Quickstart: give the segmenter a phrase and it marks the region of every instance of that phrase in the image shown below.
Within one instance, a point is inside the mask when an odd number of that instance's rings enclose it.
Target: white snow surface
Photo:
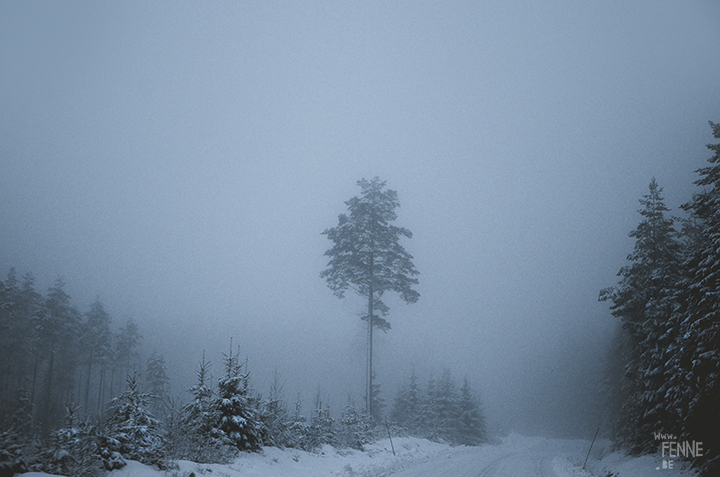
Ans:
[[[179,460],[177,470],[163,471],[130,460],[125,468],[106,473],[108,477],[191,477],[211,476],[226,477],[309,477],[316,476],[377,477],[392,476],[396,477],[527,476],[584,477],[667,476],[696,476],[695,472],[675,460],[672,469],[663,468],[661,456],[628,457],[618,452],[609,452],[610,444],[606,441],[596,441],[585,468],[581,468],[591,442],[586,440],[564,440],[522,436],[512,433],[495,444],[488,444],[477,447],[451,446],[411,437],[393,439],[396,455],[392,453],[390,441],[386,439],[365,446],[364,450],[339,450],[327,445],[314,453],[291,449],[264,447],[261,453],[240,454],[231,464],[201,464]],[[48,473],[30,473],[22,475],[29,477],[49,477]]]

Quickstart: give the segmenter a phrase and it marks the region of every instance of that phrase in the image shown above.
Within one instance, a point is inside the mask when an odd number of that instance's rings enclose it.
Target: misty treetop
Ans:
[[[330,257],[329,268],[321,273],[321,277],[326,279],[328,285],[338,297],[342,298],[346,290],[351,289],[361,296],[368,298],[370,308],[365,319],[377,310],[385,317],[389,311],[380,298],[387,291],[397,292],[406,303],[414,303],[419,299],[419,293],[411,287],[420,283],[416,277],[419,273],[412,262],[413,258],[400,243],[400,237],[412,238],[412,231],[390,224],[397,219],[396,208],[400,206],[396,190],[385,189],[386,182],[376,177],[369,181],[361,179],[358,183],[362,190],[360,195],[346,201],[349,214],[341,214],[338,219],[338,225],[323,232],[333,243],[333,247],[324,253]],[[373,315],[374,325],[384,330],[391,328],[389,322]]]

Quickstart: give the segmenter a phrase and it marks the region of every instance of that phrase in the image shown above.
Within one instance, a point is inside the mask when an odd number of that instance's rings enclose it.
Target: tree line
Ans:
[[[57,279],[45,297],[36,291],[33,273],[27,273],[20,280],[12,267],[5,281],[0,283],[0,423],[6,426],[18,407],[26,407],[34,425],[45,435],[62,423],[68,406],[80,405],[83,417],[103,415],[106,402],[123,390],[125,379],[131,368],[138,366],[138,349],[141,337],[137,325],[130,319],[116,332],[111,331],[112,321],[100,300],[96,299],[85,314],[81,314],[71,303],[71,297],[65,292],[63,279]]]
[[[635,239],[634,249],[627,257],[629,264],[620,268],[618,284],[602,290],[598,299],[610,301],[612,314],[618,318],[622,326],[618,328],[606,365],[606,387],[613,437],[617,445],[636,455],[654,453],[660,449],[655,434],[676,436],[676,440],[703,442],[703,456],[689,456],[695,466],[708,475],[720,475],[720,383],[720,257],[720,143],[707,146],[713,153],[708,166],[698,169],[699,179],[694,182],[699,188],[690,201],[680,206],[687,214],[686,218],[672,217],[662,195],[662,189],[653,177],[648,192],[640,200],[641,222],[629,235]],[[710,123],[714,137],[720,140],[720,124]]]
[[[458,445],[478,445],[487,441],[488,437],[482,406],[479,399],[473,390],[466,376],[463,380],[462,386],[458,389],[450,370],[446,369],[437,381],[432,376],[428,381],[424,390],[420,386],[418,378],[413,371],[406,383],[398,390],[390,417],[393,423],[410,435],[447,442]]]
[[[334,415],[319,391],[306,416],[301,398],[287,403],[277,371],[266,398],[251,388],[247,363],[239,360],[239,351],[232,347],[222,356],[222,376],[213,383],[210,362],[203,356],[196,369],[197,383],[189,389],[187,403],[170,396],[167,366],[163,356],[154,351],[141,367],[141,332],[132,319],[113,332],[113,319],[97,298],[83,314],[74,307],[61,279],[56,280],[44,296],[37,292],[31,272],[19,278],[14,268],[0,284],[0,477],[26,471],[42,471],[63,475],[91,476],[124,466],[128,459],[170,469],[174,460],[185,459],[203,463],[229,462],[239,452],[256,452],[263,446],[287,447],[313,451],[324,445],[361,449],[363,445],[383,436],[390,425],[394,434],[414,435],[457,444],[476,445],[486,440],[481,408],[466,379],[459,391],[448,370],[436,384],[432,378],[422,399],[408,401],[403,396],[417,392],[417,378],[412,375],[410,388],[401,388],[389,418],[383,416],[384,404],[377,381],[373,386],[374,416],[358,408],[350,395],[345,406]],[[426,427],[412,422],[416,414],[421,415]]]

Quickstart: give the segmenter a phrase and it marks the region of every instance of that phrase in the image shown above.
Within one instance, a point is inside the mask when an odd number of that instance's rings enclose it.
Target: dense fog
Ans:
[[[323,254],[332,245],[322,231],[335,225],[362,178],[380,177],[400,198],[397,225],[413,231],[402,243],[419,271],[419,302],[408,305],[390,292],[386,297],[392,329],[375,335],[375,373],[387,406],[414,370],[423,384],[449,368],[459,383],[465,375],[480,395],[491,431],[590,437],[601,423],[600,387],[605,353],[616,322],[597,293],[614,284],[634,241],[627,235],[639,222],[638,201],[655,176],[674,215],[693,194],[694,171],[705,164],[712,136],[707,120],[719,121],[720,7],[713,2],[377,2],[373,3],[295,2],[6,2],[0,11],[0,280],[14,266],[19,276],[31,271],[42,294],[61,276],[74,305],[84,314],[98,296],[118,329],[131,317],[142,333],[138,369],[154,350],[166,357],[172,393],[185,400],[204,350],[217,378],[231,337],[248,363],[252,388],[266,395],[276,370],[289,400],[299,394],[309,409],[318,392],[336,413],[350,396],[363,402],[366,348],[363,299],[350,293],[339,301],[319,276],[329,261]]]

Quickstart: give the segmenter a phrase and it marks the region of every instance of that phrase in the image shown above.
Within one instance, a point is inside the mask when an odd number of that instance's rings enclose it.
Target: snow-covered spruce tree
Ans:
[[[23,457],[23,437],[13,428],[0,431],[0,476],[4,477],[27,472],[28,470],[27,462]]]
[[[210,383],[210,367],[211,363],[205,360],[205,355],[203,351],[202,361],[198,365],[197,373],[198,383],[188,390],[192,397],[191,401],[183,407],[185,426],[189,428],[196,429],[200,434],[209,435],[216,419],[213,415],[212,405],[213,393]]]
[[[4,420],[0,432],[0,475],[12,475],[12,473],[18,473],[26,472],[42,460],[39,438],[34,431],[32,412],[33,408],[30,398],[30,392],[24,388],[17,391],[16,401],[10,404],[9,408],[14,410],[13,415],[8,419]]]
[[[337,430],[334,419],[330,416],[330,409],[328,404],[322,401],[320,389],[319,388],[315,400],[315,406],[309,421],[305,423],[301,423],[299,427],[303,432],[301,440],[300,448],[309,452],[317,450],[321,446],[326,444],[334,446],[338,446],[338,441]]]
[[[409,402],[409,392],[408,385],[402,384],[398,390],[393,401],[392,408],[389,415],[389,418],[393,425],[398,427],[404,431],[402,432],[409,432],[409,429],[406,423],[408,411],[410,407]]]
[[[627,330],[631,349],[624,367],[630,386],[627,400],[623,405],[623,413],[615,423],[616,440],[634,454],[650,453],[656,451],[656,444],[651,437],[653,432],[663,431],[671,434],[673,422],[665,411],[664,396],[660,393],[667,377],[668,348],[675,339],[673,321],[676,316],[678,291],[680,279],[681,250],[673,219],[665,216],[668,210],[661,195],[662,190],[653,177],[649,186],[649,192],[639,201],[643,207],[639,212],[643,218],[637,228],[629,234],[636,242],[632,253],[627,256],[632,265],[622,267],[618,273],[622,278],[617,286],[601,290],[599,300],[612,300],[611,313],[620,319],[623,327]]]
[[[165,448],[168,459],[173,460],[184,458],[181,454],[183,450],[186,441],[182,409],[179,397],[169,397],[166,401],[167,407],[163,424]]]
[[[9,408],[14,410],[14,416],[4,419],[0,428],[0,476],[19,474],[29,470],[29,465],[37,460],[34,455],[30,456],[27,451],[27,444],[31,440],[32,424],[32,407],[28,391],[21,391],[17,401],[10,404]]]
[[[487,441],[487,434],[485,420],[479,400],[474,394],[470,386],[467,376],[465,376],[460,391],[458,406],[459,415],[456,420],[456,427],[452,441],[457,444],[475,446]]]
[[[411,435],[419,435],[422,424],[422,407],[423,403],[418,383],[418,378],[413,370],[408,383],[399,389],[393,404],[393,409],[390,416],[391,420]]]
[[[693,397],[692,375],[691,371],[692,363],[692,355],[691,346],[688,342],[691,335],[684,330],[689,314],[689,307],[691,291],[693,281],[692,272],[692,264],[699,251],[705,247],[707,240],[697,220],[691,216],[682,220],[681,243],[682,257],[681,276],[678,288],[676,311],[669,323],[668,335],[674,337],[665,351],[668,358],[665,364],[666,379],[660,390],[663,400],[665,411],[674,433],[687,436],[685,429],[685,422],[688,412],[689,404]]]
[[[681,327],[682,342],[679,372],[685,371],[689,388],[685,393],[675,389],[670,391],[673,396],[686,398],[686,413],[683,420],[683,437],[703,442],[706,452],[704,456],[695,459],[694,464],[702,466],[702,470],[708,475],[720,475],[720,397],[720,284],[720,143],[707,145],[714,155],[707,161],[711,164],[697,170],[701,177],[694,183],[703,189],[694,196],[692,201],[682,206],[684,210],[689,211],[698,228],[698,239],[694,241],[693,252],[686,264],[688,278],[687,309]],[[720,124],[710,123],[714,138],[720,139]]]
[[[312,451],[325,444],[333,446],[337,446],[337,435],[335,423],[330,414],[330,409],[327,403],[324,407],[321,401],[316,407],[314,411],[308,427],[308,433],[306,437],[306,450]]]
[[[436,382],[434,377],[432,374],[428,380],[423,398],[421,402],[420,414],[421,418],[421,424],[418,430],[420,434],[420,436],[431,440],[436,440],[438,437],[438,432],[436,406]]]
[[[455,443],[455,433],[458,426],[457,421],[460,415],[459,398],[457,391],[455,382],[450,371],[446,369],[443,373],[435,386],[433,401],[433,413],[435,421],[436,438],[451,443]]]
[[[295,440],[290,428],[291,424],[283,397],[283,387],[277,370],[275,369],[267,400],[258,399],[259,403],[259,414],[262,430],[262,440],[264,445],[281,448],[293,446]]]
[[[150,410],[158,419],[163,420],[168,410],[168,393],[169,379],[164,357],[156,351],[153,351],[147,362],[145,379],[147,392],[153,397],[150,403]]]
[[[331,258],[328,267],[320,276],[326,279],[328,286],[338,298],[343,298],[346,290],[351,289],[358,295],[367,299],[367,313],[361,317],[368,322],[365,399],[367,415],[375,416],[373,404],[373,332],[376,327],[384,331],[390,330],[390,324],[384,317],[389,313],[389,309],[382,300],[383,293],[391,291],[398,293],[403,301],[414,304],[419,298],[419,293],[411,287],[419,283],[416,277],[419,273],[412,262],[412,257],[400,243],[401,235],[411,239],[412,233],[407,229],[391,225],[397,218],[395,210],[399,205],[396,191],[385,190],[386,182],[376,177],[369,181],[361,179],[358,183],[362,190],[360,197],[354,197],[347,201],[349,215],[341,214],[338,219],[338,225],[323,232],[334,245],[324,254]]]
[[[112,399],[106,426],[106,435],[101,438],[101,454],[107,471],[122,467],[125,463],[122,458],[134,460],[162,468],[166,466],[163,432],[157,419],[152,416],[147,409],[148,404],[152,396],[139,391],[139,383],[137,373],[127,377],[127,390],[121,395]]]
[[[372,420],[363,412],[357,410],[353,399],[348,395],[348,402],[341,413],[338,424],[338,442],[340,446],[361,450],[363,445],[371,441],[371,426]]]
[[[230,461],[237,451],[225,434],[218,429],[219,415],[211,383],[210,369],[212,364],[206,360],[204,351],[202,359],[197,368],[197,376],[198,382],[187,391],[192,395],[190,402],[183,406],[179,429],[173,434],[176,441],[172,444],[175,451],[175,457],[189,460],[200,463],[225,463]]]
[[[230,354],[224,355],[225,367],[225,376],[218,381],[218,396],[215,401],[214,408],[217,413],[218,419],[217,429],[240,451],[258,451],[262,445],[260,425],[255,407],[249,394],[248,383],[249,374],[246,369],[242,372],[243,365],[238,363],[238,355],[234,354],[231,347]]]
[[[299,392],[295,400],[293,411],[289,419],[289,440],[288,447],[291,447],[306,450],[313,450],[309,445],[310,428],[306,418],[303,416],[302,411],[303,404],[299,394]]]

